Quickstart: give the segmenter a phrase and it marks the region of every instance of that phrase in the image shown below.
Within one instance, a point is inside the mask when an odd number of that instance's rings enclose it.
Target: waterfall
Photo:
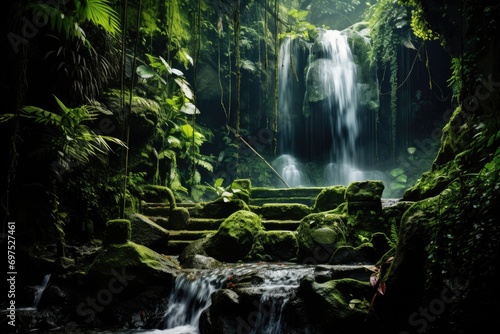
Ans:
[[[338,31],[324,30],[318,35],[318,43],[320,47],[320,51],[317,56],[328,61],[319,61],[318,67],[320,84],[323,91],[323,96],[326,96],[326,111],[331,119],[331,129],[334,140],[334,151],[330,152],[337,157],[336,162],[350,165],[355,159],[355,143],[359,132],[356,111],[357,113],[358,100],[356,82],[356,68],[349,45],[348,46],[347,38]]]
[[[35,287],[35,293],[33,302],[31,306],[32,309],[37,309],[39,303],[41,299],[43,293],[47,286],[51,276],[52,275],[48,274],[44,276],[44,277],[41,284]]]
[[[147,333],[176,334],[186,333],[193,334],[198,334],[201,314],[210,306],[212,293],[219,289],[224,288],[228,277],[253,277],[251,286],[238,288],[238,282],[235,288],[238,294],[245,294],[249,296],[257,296],[258,300],[255,304],[257,316],[248,324],[247,333],[260,334],[277,334],[282,333],[282,312],[288,300],[294,295],[302,280],[305,276],[314,274],[314,267],[301,265],[290,264],[258,263],[260,264],[244,264],[218,269],[193,271],[187,274],[179,275],[175,280],[174,286],[168,299],[168,303],[163,322],[159,327],[163,329],[152,330]]]
[[[166,333],[199,333],[198,327],[200,316],[205,309],[210,306],[211,301],[210,297],[213,292],[222,287],[226,277],[220,271],[215,271],[202,275],[198,275],[194,272],[187,274],[183,274],[177,277],[171,294],[168,301],[168,307],[164,319],[164,328],[173,330]],[[178,332],[174,331],[176,328]]]
[[[258,314],[253,329],[252,334],[279,334],[283,333],[282,327],[283,323],[282,321],[283,309],[290,298],[294,296],[296,290],[299,286],[301,280],[308,275],[313,274],[313,268],[304,266],[283,266],[263,271],[263,284],[259,287],[262,294],[260,300]]]
[[[347,185],[354,181],[367,179],[369,175],[360,167],[364,155],[360,137],[363,131],[360,119],[357,68],[345,33],[335,30],[320,29],[318,36],[313,44],[307,44],[298,39],[284,38],[279,49],[279,142],[280,154],[287,157],[279,170],[284,179],[292,186],[305,185],[304,178],[311,179],[302,166],[312,161],[323,168],[323,178],[306,185],[326,186],[336,184]],[[307,57],[301,57],[300,49],[308,54],[307,64],[301,61]]]

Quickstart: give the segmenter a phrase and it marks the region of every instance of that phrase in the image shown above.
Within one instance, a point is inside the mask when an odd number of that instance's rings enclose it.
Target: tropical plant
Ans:
[[[118,34],[120,31],[120,21],[117,12],[112,8],[109,0],[72,0],[74,1],[44,2],[34,1],[29,4],[28,7],[36,18],[40,15],[49,19],[51,29],[63,35],[68,39],[77,38],[86,45],[90,47],[90,42],[87,38],[83,26],[88,22],[94,25],[101,27],[106,31],[112,34]]]
[[[206,140],[205,135],[198,131],[201,127],[196,128],[192,122],[192,117],[200,113],[194,102],[194,94],[190,85],[181,70],[173,68],[161,57],[147,55],[149,63],[143,63],[137,67],[137,73],[142,80],[142,84],[137,90],[148,98],[155,99],[160,108],[160,119],[158,123],[157,132],[160,137],[159,144],[153,150],[158,165],[161,159],[169,159],[173,168],[185,162],[187,168],[183,169],[187,174],[183,175],[188,185],[193,186],[201,183],[201,175],[196,167],[201,167],[211,172],[213,171],[210,158],[201,154],[200,148]],[[166,185],[176,190],[172,185],[172,178],[166,178]],[[161,178],[158,172],[155,179],[158,184]],[[167,174],[172,177],[172,171]],[[206,128],[204,132],[210,134]],[[157,165],[157,171],[161,168]]]
[[[5,114],[0,116],[0,122],[8,121],[17,117],[23,117],[43,126],[43,131],[39,138],[38,143],[32,153],[35,157],[49,162],[51,183],[50,193],[52,205],[51,213],[55,228],[58,234],[58,256],[65,256],[64,247],[64,223],[67,213],[60,211],[57,187],[58,182],[62,181],[63,175],[78,167],[88,164],[92,159],[97,158],[103,161],[107,158],[107,153],[112,152],[112,147],[108,144],[125,145],[122,141],[114,137],[96,134],[88,127],[87,123],[97,120],[101,109],[86,105],[76,108],[68,108],[61,100],[54,96],[59,108],[58,112],[46,110],[35,106],[24,106],[18,114]]]

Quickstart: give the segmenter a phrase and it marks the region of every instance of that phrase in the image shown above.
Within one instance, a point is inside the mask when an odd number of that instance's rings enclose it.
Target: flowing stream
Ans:
[[[185,333],[194,334],[199,333],[199,324],[201,313],[211,305],[211,294],[218,289],[225,288],[233,279],[237,282],[237,277],[253,277],[252,283],[238,290],[238,282],[234,288],[239,294],[244,293],[254,296],[260,296],[260,300],[255,306],[257,316],[246,324],[246,332],[254,334],[277,334],[282,333],[281,327],[282,323],[282,311],[287,302],[294,294],[302,279],[308,275],[312,275],[314,270],[313,266],[306,266],[302,265],[265,263],[266,264],[243,264],[221,269],[193,271],[177,277],[172,291],[168,301],[168,308],[165,315],[161,330],[153,331],[157,333],[167,333],[178,334]]]

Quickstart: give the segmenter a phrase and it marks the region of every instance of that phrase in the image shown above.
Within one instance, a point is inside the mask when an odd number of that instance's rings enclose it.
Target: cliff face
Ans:
[[[498,295],[499,289],[495,277],[500,272],[498,255],[500,248],[500,231],[494,211],[498,198],[500,160],[499,119],[497,111],[500,103],[500,82],[499,55],[494,48],[499,45],[498,24],[496,18],[500,13],[500,6],[492,1],[484,1],[480,4],[461,1],[451,4],[440,1],[422,1],[425,16],[432,30],[441,35],[443,45],[453,57],[452,77],[450,81],[455,88],[454,109],[447,112],[449,119],[443,130],[440,149],[431,169],[422,175],[418,182],[404,193],[405,199],[417,202],[402,217],[399,233],[399,241],[394,261],[386,272],[387,292],[375,308],[394,333],[420,332],[435,333],[451,332],[458,333],[483,332],[491,325],[499,308],[489,296]]]

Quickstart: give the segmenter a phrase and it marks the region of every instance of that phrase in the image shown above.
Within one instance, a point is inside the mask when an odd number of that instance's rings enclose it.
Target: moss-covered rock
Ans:
[[[294,323],[295,327],[303,328],[298,322],[302,321],[306,322],[305,326],[310,327],[312,333],[333,333],[368,332],[372,329],[373,323],[368,314],[369,302],[373,295],[373,289],[368,282],[363,282],[348,278],[328,281],[324,283],[317,283],[311,278],[306,278],[301,283],[294,301],[290,304],[295,305],[295,309],[302,310],[301,314],[287,314],[287,320],[291,319]]]
[[[190,222],[190,214],[188,209],[184,207],[178,207],[171,210],[166,229],[182,230],[187,228],[187,227]]]
[[[260,211],[263,217],[267,219],[292,220],[299,220],[311,213],[311,208],[304,204],[294,203],[265,203]]]
[[[230,262],[241,260],[248,254],[252,247],[256,237],[260,232],[264,230],[260,217],[251,211],[243,210],[239,210],[228,217],[220,226],[216,234],[209,238],[208,242],[206,243],[205,250],[208,255],[221,261]]]
[[[167,249],[169,236],[169,232],[164,228],[154,222],[147,217],[141,214],[136,213],[130,216],[130,220],[132,228],[131,240],[138,244],[143,245],[156,251],[160,253],[166,253]]]
[[[176,208],[176,200],[174,194],[170,188],[164,186],[156,185],[146,185],[141,188],[142,193],[141,196],[143,200],[147,202],[160,203],[168,202],[172,208]]]
[[[177,273],[177,270],[180,269],[176,263],[167,257],[160,254],[144,246],[129,241],[129,242],[118,244],[111,244],[103,248],[91,265],[87,274],[87,280],[91,288],[105,288],[111,285],[110,281],[117,286],[118,282],[130,293],[143,291],[145,287],[155,285],[163,285],[167,290],[168,284]]]
[[[332,210],[336,208],[345,201],[345,195],[346,187],[342,185],[336,185],[338,186],[333,186],[325,188],[317,195],[315,203],[313,209],[320,212]]]
[[[103,243],[107,245],[110,244],[122,244],[128,242],[131,238],[131,224],[129,220],[125,219],[116,219],[110,220],[106,223],[105,231],[105,235]]]
[[[376,180],[369,180],[367,181],[359,181],[353,182],[346,188],[345,198],[347,203],[348,225],[348,240],[355,246],[361,243],[366,239],[370,239],[373,233],[380,232],[389,233],[389,227],[383,215],[381,199],[384,188],[383,182]]]
[[[297,237],[299,248],[298,259],[303,262],[308,263],[327,263],[334,251],[340,246],[345,244],[346,238],[346,217],[344,216],[327,212],[311,214],[303,218],[297,230]]]
[[[262,231],[256,236],[256,240],[248,257],[253,260],[270,261],[290,261],[297,258],[298,244],[295,232],[289,231]]]
[[[373,244],[369,243],[364,243],[356,247],[345,245],[340,247],[335,251],[330,260],[328,264],[335,265],[342,265],[363,264],[368,265],[377,263],[380,258],[380,256],[374,248]]]
[[[351,202],[363,202],[367,201],[372,202],[377,202],[381,200],[382,194],[384,189],[384,185],[382,181],[376,180],[369,180],[367,181],[357,181],[350,183],[345,192],[345,199],[348,203]]]

